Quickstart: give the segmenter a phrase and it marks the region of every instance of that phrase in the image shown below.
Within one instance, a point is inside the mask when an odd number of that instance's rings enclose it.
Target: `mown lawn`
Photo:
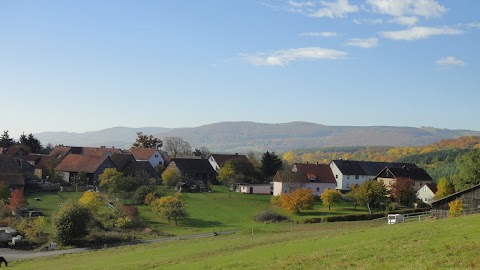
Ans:
[[[129,246],[75,254],[10,263],[16,269],[383,269],[480,269],[480,258],[477,253],[480,248],[480,214],[464,217],[389,225],[372,225],[370,221],[358,222],[334,223],[295,225],[293,232],[250,234],[249,230],[243,230],[235,235]]]

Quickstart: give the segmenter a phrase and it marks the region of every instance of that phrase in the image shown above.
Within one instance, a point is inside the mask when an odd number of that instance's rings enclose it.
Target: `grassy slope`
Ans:
[[[123,247],[77,254],[12,263],[16,269],[228,269],[330,269],[338,268],[365,269],[472,269],[480,267],[480,258],[477,253],[480,247],[480,214],[471,216],[441,220],[430,220],[403,224],[374,226],[369,222],[337,223],[306,225],[297,225],[294,232],[256,234],[252,236],[245,232],[230,236]]]

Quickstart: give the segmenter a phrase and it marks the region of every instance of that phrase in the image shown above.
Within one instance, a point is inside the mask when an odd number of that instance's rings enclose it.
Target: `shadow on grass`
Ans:
[[[216,221],[211,221],[193,218],[189,218],[182,221],[183,226],[184,225],[199,228],[205,228],[220,227],[224,225],[222,222]]]

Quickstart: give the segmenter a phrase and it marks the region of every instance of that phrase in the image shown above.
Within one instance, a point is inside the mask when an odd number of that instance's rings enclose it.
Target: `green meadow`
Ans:
[[[369,221],[355,222],[292,225],[293,231],[274,232],[267,230],[259,233],[244,229],[233,235],[229,235],[198,239],[173,241],[113,248],[32,260],[11,262],[11,266],[17,269],[478,269],[480,265],[480,258],[477,253],[480,248],[480,214],[440,220],[428,219],[421,222],[414,222],[392,225],[373,223]]]

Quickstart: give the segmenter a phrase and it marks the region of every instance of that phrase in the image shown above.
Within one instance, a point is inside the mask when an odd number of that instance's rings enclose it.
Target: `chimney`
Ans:
[[[319,164],[319,162],[317,160],[316,163],[317,167]]]

